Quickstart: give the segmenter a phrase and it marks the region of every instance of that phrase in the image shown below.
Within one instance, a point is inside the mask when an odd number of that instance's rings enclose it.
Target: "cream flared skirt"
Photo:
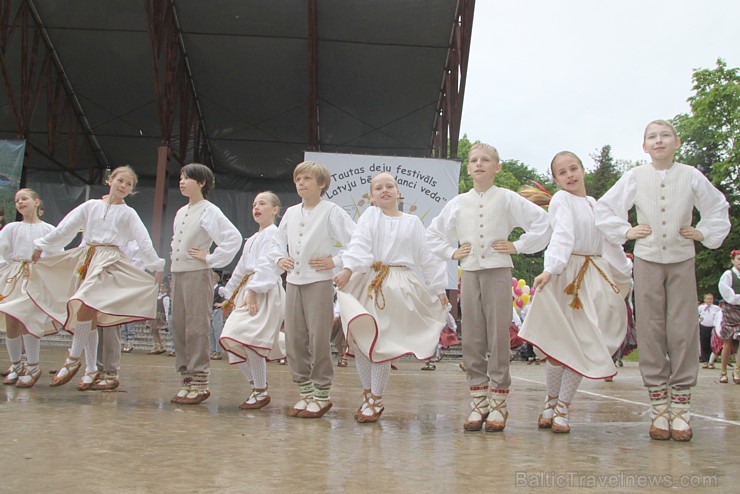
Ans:
[[[285,358],[284,344],[280,345],[281,327],[284,321],[285,309],[285,292],[281,284],[277,283],[273,288],[266,293],[257,294],[258,312],[254,316],[250,315],[244,304],[247,290],[240,290],[235,300],[236,309],[230,314],[224,326],[220,339],[221,346],[230,353],[238,357],[241,362],[246,361],[246,353],[245,348],[249,348],[268,360],[277,360]]]
[[[371,298],[367,289],[376,277],[375,271],[353,274],[345,289],[336,293],[347,341],[354,340],[359,350],[374,362],[384,362],[406,355],[412,355],[421,360],[429,359],[434,355],[440,334],[446,323],[445,314],[438,297],[409,269],[401,267],[391,267],[380,291]]]
[[[156,301],[159,289],[154,277],[136,267],[127,261],[116,246],[96,246],[92,254],[88,255],[89,246],[81,246],[61,253],[45,257],[36,263],[29,279],[27,291],[29,296],[38,307],[66,330],[73,333],[77,325],[77,314],[82,305],[97,310],[97,327],[109,327],[141,320],[154,319],[156,315]],[[84,280],[80,272],[85,266]]]
[[[592,263],[585,270],[577,293],[581,308],[571,307],[575,295],[566,293],[567,286],[576,281],[585,261],[585,256],[573,255],[570,259],[564,272],[557,276],[553,276],[544,289],[536,293],[530,309],[518,336],[532,344],[549,358],[554,359],[589,379],[601,379],[617,374],[611,357],[624,341],[627,328],[627,312],[625,301],[632,280],[609,265],[601,257],[591,256]],[[608,282],[601,273],[608,277]]]
[[[0,306],[0,314],[4,314],[17,320],[28,333],[38,338],[58,332],[51,318],[34,304],[27,294],[27,285],[30,274],[34,267],[33,263],[13,261],[0,268],[0,280],[2,287]],[[6,317],[0,317],[0,332],[6,332]]]

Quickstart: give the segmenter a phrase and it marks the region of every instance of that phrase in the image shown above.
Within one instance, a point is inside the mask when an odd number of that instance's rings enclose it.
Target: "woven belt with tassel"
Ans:
[[[582,303],[578,295],[578,293],[590,263],[595,268],[600,275],[611,287],[615,293],[619,294],[620,290],[608,277],[604,271],[591,259],[596,256],[581,254],[574,254],[571,255],[584,257],[585,259],[575,278],[565,289],[565,293],[574,296],[569,306],[577,310],[583,308]]]
[[[389,273],[391,267],[406,267],[402,265],[386,265],[379,261],[377,261],[372,264],[372,268],[377,274],[368,287],[367,292],[370,299],[374,300],[375,306],[377,309],[382,310],[385,308],[386,302],[382,289],[382,285]]]

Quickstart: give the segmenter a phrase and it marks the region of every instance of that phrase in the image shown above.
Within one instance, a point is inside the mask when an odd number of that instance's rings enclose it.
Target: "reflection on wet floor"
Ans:
[[[259,411],[240,411],[237,406],[249,395],[242,374],[224,361],[212,362],[211,398],[200,405],[187,407],[168,403],[180,386],[172,358],[135,353],[122,355],[121,386],[114,392],[80,392],[75,389],[77,378],[61,388],[49,388],[50,375],[46,372],[35,388],[28,390],[3,385],[0,410],[2,419],[1,492],[416,492],[484,492],[557,488],[567,491],[590,486],[601,490],[650,492],[666,486],[713,487],[712,492],[736,492],[740,476],[736,461],[737,439],[740,435],[740,385],[718,383],[719,370],[702,370],[693,398],[695,438],[689,444],[648,440],[647,398],[635,363],[626,363],[612,383],[584,380],[571,406],[571,434],[559,436],[537,428],[536,420],[545,397],[544,367],[513,362],[508,428],[502,433],[462,432],[462,423],[469,409],[465,379],[455,362],[441,362],[433,373],[420,370],[422,363],[404,359],[393,373],[384,398],[386,409],[378,424],[357,424],[352,417],[362,398],[354,367],[335,369],[332,410],[321,420],[288,418],[285,414],[298,397],[287,366],[267,365],[272,404]],[[65,350],[42,348],[42,369],[56,368],[64,360]]]

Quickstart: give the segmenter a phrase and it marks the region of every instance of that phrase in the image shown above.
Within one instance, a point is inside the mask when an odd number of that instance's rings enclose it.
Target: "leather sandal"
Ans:
[[[558,401],[554,409],[554,415],[551,427],[551,431],[554,433],[570,433],[570,428],[567,415],[568,411],[569,403],[565,403],[559,400]],[[560,424],[555,421],[556,418],[561,418],[565,420],[567,424]],[[565,412],[560,411],[561,409],[565,409]]]
[[[348,365],[348,361],[346,357],[344,356],[340,356],[338,360],[337,367],[347,367]]]
[[[84,391],[91,390],[95,382],[100,376],[100,372],[96,370],[92,372],[85,372],[85,374],[80,382],[77,386],[77,391]]]
[[[3,380],[3,385],[14,385],[18,382],[19,378],[24,372],[22,362],[17,362],[12,364],[8,370],[9,372]]]
[[[267,393],[267,387],[262,389],[253,389],[253,390],[249,398],[239,406],[240,409],[245,410],[260,409],[268,405],[271,401],[271,397]]]
[[[732,376],[733,382],[736,384],[740,384],[740,367],[738,367],[733,371]]]
[[[476,396],[471,403],[471,412],[467,420],[464,422],[463,427],[465,431],[479,431],[482,429],[483,425],[490,413],[490,409],[487,396]],[[470,418],[477,413],[479,418]]]
[[[553,397],[548,395],[546,399],[545,407],[543,411],[539,416],[537,422],[538,428],[543,429],[551,428],[553,424],[553,420],[555,413],[555,404],[551,404],[553,400],[557,401],[557,397]],[[553,416],[548,417],[544,417],[544,413],[551,409]]]
[[[485,421],[484,425],[485,427],[485,432],[499,432],[503,431],[506,425],[508,418],[509,414],[506,408],[506,400],[497,405],[493,406],[490,411],[489,416]],[[490,416],[495,412],[497,412],[503,416],[503,421],[490,420]]]
[[[357,420],[358,423],[376,423],[384,411],[384,407],[382,403],[382,397],[370,394],[365,409],[358,415]],[[368,416],[367,412],[368,410],[372,411]]]
[[[729,381],[726,371],[721,371],[720,374],[719,383],[728,383]]]
[[[177,403],[183,405],[195,405],[199,404],[205,400],[210,397],[210,391],[206,389],[197,390],[195,389],[191,389],[186,396],[180,399]]]
[[[297,416],[300,418],[305,418],[309,419],[320,418],[322,417],[332,408],[333,404],[330,400],[316,400],[312,398],[308,402],[305,409],[300,412]],[[310,410],[314,404],[318,407],[318,410]]]
[[[670,413],[670,409],[667,405],[664,410],[657,412],[655,416],[652,420],[651,426],[649,430],[649,437],[654,440],[667,440],[671,438],[670,425],[668,429],[663,429],[655,426],[656,420],[660,419],[661,417],[666,419],[668,424],[670,424]]]
[[[40,378],[42,374],[40,367],[36,366],[36,370],[29,372],[27,368],[25,369],[23,374],[19,377],[16,383],[16,388],[32,388],[37,382]]]
[[[69,382],[77,373],[81,367],[81,362],[79,358],[75,358],[68,356],[67,359],[63,365],[52,379],[50,383],[51,387],[61,386]]]

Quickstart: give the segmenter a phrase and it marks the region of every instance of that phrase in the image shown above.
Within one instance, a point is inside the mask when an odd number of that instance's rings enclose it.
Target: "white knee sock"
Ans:
[[[246,362],[241,362],[237,364],[235,364],[240,370],[248,381],[248,382],[253,384],[254,381],[251,369],[249,363],[245,361]]]
[[[84,349],[85,353],[86,367],[86,372],[93,372],[97,370],[97,359],[98,347],[99,335],[97,329],[91,332],[90,337],[87,341]]]
[[[266,364],[266,360],[250,348],[246,348],[247,358],[247,362],[249,365],[253,378],[254,385],[252,386],[256,389],[267,389],[267,380],[266,375],[267,371]]]
[[[6,346],[9,356],[11,363],[16,363],[21,361],[22,356],[23,344],[23,339],[19,336],[15,338],[6,338]]]
[[[546,372],[547,392],[548,396],[557,398],[560,392],[562,379],[564,370],[564,366],[556,366],[552,364],[548,358],[546,365]]]
[[[359,378],[363,389],[371,389],[371,360],[361,352],[353,341],[352,345],[352,349],[355,356],[355,362]]]
[[[85,348],[87,341],[93,332],[91,329],[91,321],[81,322],[79,320],[72,338],[72,342],[69,355],[74,358],[80,358]],[[97,336],[97,329],[95,332]]]
[[[564,369],[560,391],[558,397],[559,401],[566,404],[570,404],[575,394],[582,379],[583,376],[570,369]]]
[[[370,387],[372,394],[378,397],[381,397],[388,382],[391,370],[391,362],[384,362],[382,363],[371,363],[371,387]]]
[[[39,361],[40,351],[40,339],[33,336],[29,334],[25,334],[22,336],[25,347],[27,358],[27,362],[30,366],[37,365]]]

